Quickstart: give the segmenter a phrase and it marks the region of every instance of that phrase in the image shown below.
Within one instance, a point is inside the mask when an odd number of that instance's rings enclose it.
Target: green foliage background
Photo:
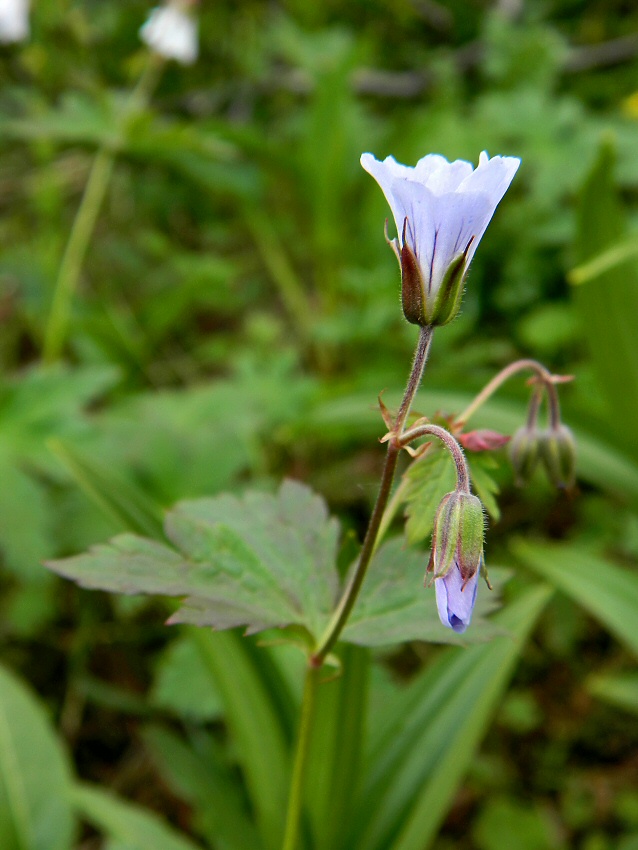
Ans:
[[[344,650],[352,673],[324,697],[347,725],[369,676],[369,739],[316,756],[315,783],[307,817],[307,846],[335,848],[338,840],[319,826],[335,815],[326,788],[338,781],[337,763],[385,766],[363,771],[366,799],[379,801],[376,821],[357,809],[347,815],[361,848],[430,847],[442,820],[436,848],[627,850],[638,847],[636,629],[638,618],[638,291],[636,233],[638,174],[638,14],[631,3],[558,0],[552,3],[410,2],[203,2],[199,8],[201,56],[191,68],[168,63],[150,103],[123,138],[117,135],[117,113],[146,61],[137,33],[149,7],[140,1],[38,0],[27,44],[0,48],[0,650],[0,846],[30,850],[102,846],[114,848],[271,847],[285,791],[301,666],[294,649],[257,648],[253,640],[164,627],[166,604],[85,592],[45,572],[42,560],[72,555],[121,531],[160,535],[162,511],[177,500],[250,488],[274,491],[281,476],[304,481],[325,496],[352,546],[364,527],[380,470],[382,425],[373,404],[381,389],[389,406],[399,400],[416,335],[399,311],[397,262],[383,240],[384,198],[357,163],[363,150],[411,164],[430,151],[476,161],[480,150],[522,157],[522,167],[475,256],[460,318],[436,334],[427,380],[415,406],[423,412],[459,413],[491,375],[515,357],[533,357],[577,379],[562,390],[564,416],[579,442],[579,493],[555,494],[539,475],[525,491],[515,490],[505,462],[495,471],[501,515],[488,532],[487,562],[513,570],[500,616],[517,633],[520,645],[444,649],[416,642],[370,658],[357,647]],[[42,349],[59,264],[96,149],[117,146],[116,163],[81,275],[62,359],[44,365]],[[527,391],[521,380],[483,409],[475,424],[512,433],[524,419]],[[438,738],[426,728],[432,722],[452,742],[439,761],[424,762]],[[45,783],[31,764],[36,750],[58,773]],[[410,516],[410,540],[427,538],[427,522]],[[127,804],[73,777],[115,790]],[[424,794],[407,814],[415,782]],[[436,796],[449,784],[452,807]],[[169,817],[170,831],[150,811]],[[56,824],[42,835],[34,824]],[[262,712],[255,730],[249,712]]]

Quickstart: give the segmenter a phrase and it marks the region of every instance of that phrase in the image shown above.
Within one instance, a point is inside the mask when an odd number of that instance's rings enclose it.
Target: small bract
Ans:
[[[23,41],[28,38],[30,33],[29,22],[29,0],[0,0],[0,42],[5,44]]]
[[[454,318],[460,306],[465,275],[480,241],[500,201],[507,190],[520,164],[516,157],[496,156],[490,159],[486,152],[481,152],[476,170],[470,162],[459,160],[452,162],[437,154],[428,154],[413,168],[400,164],[391,156],[380,162],[370,152],[361,155],[361,164],[376,180],[382,189],[393,213],[398,236],[390,242],[401,264],[404,313],[409,321],[421,325],[442,325]]]
[[[197,21],[185,11],[186,4],[175,2],[152,10],[147,21],[140,29],[140,37],[153,52],[167,59],[174,59],[183,64],[191,64],[197,59],[198,49]]]

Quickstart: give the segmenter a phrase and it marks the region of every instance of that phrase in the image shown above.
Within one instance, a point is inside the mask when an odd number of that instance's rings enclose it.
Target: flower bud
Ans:
[[[517,486],[523,486],[529,482],[540,458],[540,449],[542,438],[541,433],[535,425],[531,426],[527,425],[520,428],[513,436],[509,446],[509,454],[515,476]]]
[[[440,504],[436,516],[432,539],[432,550],[428,571],[433,572],[433,579],[445,576],[455,562],[458,565],[465,583],[476,574],[480,567],[483,553],[484,517],[482,504],[477,497],[467,492],[454,491],[445,495]]]
[[[571,430],[561,423],[541,433],[540,454],[550,480],[554,486],[564,489],[572,487],[575,482],[576,456],[576,445]]]
[[[478,577],[483,568],[483,551],[484,517],[482,504],[478,498],[468,492],[454,491],[446,495],[441,502],[436,516],[432,539],[432,549],[427,571],[433,573],[438,611],[442,624],[458,633],[464,632],[470,622],[477,591]]]

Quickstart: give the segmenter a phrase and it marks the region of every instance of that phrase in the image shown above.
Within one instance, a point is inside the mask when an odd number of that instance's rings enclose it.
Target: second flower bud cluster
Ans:
[[[533,394],[526,423],[513,436],[509,446],[509,453],[518,486],[523,486],[529,482],[535,470],[539,464],[543,466],[551,483],[560,489],[571,489],[575,483],[576,461],[576,445],[571,430],[561,422],[557,401],[552,394],[554,387],[548,386],[550,394],[550,424],[546,429],[538,425],[538,412],[541,397],[538,391]]]

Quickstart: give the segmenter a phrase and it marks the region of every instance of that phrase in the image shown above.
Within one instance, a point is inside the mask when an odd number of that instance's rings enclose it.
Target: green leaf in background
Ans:
[[[94,457],[85,455],[70,444],[53,438],[50,442],[51,449],[59,457],[82,490],[100,507],[105,514],[126,529],[161,539],[163,535],[162,528],[161,511],[153,499],[129,481],[116,474],[111,466],[102,463]]]
[[[112,794],[97,787],[82,783],[77,783],[72,790],[72,801],[79,816],[105,834],[116,843],[112,846],[138,850],[199,850],[197,845],[168,825],[157,815],[141,807],[117,798]]]
[[[500,487],[491,474],[493,470],[498,469],[499,465],[498,461],[489,452],[467,452],[466,457],[469,466],[472,485],[476,494],[480,499],[486,511],[496,523],[500,517],[500,509],[496,498],[500,491]]]
[[[155,676],[149,699],[155,707],[174,713],[187,719],[202,721],[209,721],[221,716],[222,708],[219,694],[210,677],[199,650],[189,633],[177,637],[161,652],[155,671]]]
[[[215,633],[202,629],[192,629],[191,633],[200,650],[204,662],[224,704],[224,714],[236,744],[239,762],[245,775],[250,798],[256,813],[256,819],[264,845],[269,850],[276,850],[281,842],[289,782],[290,759],[289,744],[290,731],[285,728],[284,720],[289,711],[281,705],[285,700],[283,680],[269,677],[265,654],[256,659],[251,655],[249,643],[234,633]]]
[[[526,641],[552,592],[545,585],[529,590],[493,618],[508,634],[476,647],[450,649],[431,665],[388,705],[386,716],[364,764],[365,787],[358,804],[352,834],[361,837],[351,845],[367,850],[424,850],[431,846],[461,780],[488,726]]]
[[[55,549],[54,524],[50,499],[42,475],[60,478],[60,467],[47,448],[47,439],[56,436],[76,437],[88,429],[83,407],[113,384],[117,376],[111,368],[88,368],[72,370],[66,367],[58,366],[49,368],[33,368],[23,373],[20,378],[0,378],[0,479],[3,483],[0,493],[0,547],[7,567],[20,579],[33,581],[42,580],[41,561]]]
[[[495,590],[491,592],[486,586],[480,587],[471,627],[465,634],[459,635],[441,625],[436,607],[434,587],[423,587],[428,554],[408,546],[403,538],[399,537],[386,542],[375,555],[358,599],[342,635],[342,640],[366,646],[382,646],[414,640],[459,644],[486,640],[498,633],[498,629],[485,620],[486,616],[498,606],[499,588],[504,578],[502,570],[489,571]]]
[[[56,365],[57,366],[33,368],[21,374],[20,378],[0,379],[0,430],[5,444],[10,445],[13,455],[28,462],[29,466],[59,476],[59,466],[51,457],[45,442],[51,437],[74,438],[86,431],[87,425],[83,410],[86,405],[112,387],[117,378],[117,371],[109,367],[86,367],[77,369]]]
[[[605,269],[594,279],[573,288],[574,301],[581,317],[600,388],[609,405],[611,426],[633,456],[637,456],[635,435],[638,430],[638,347],[636,343],[636,317],[638,313],[638,275],[634,258],[629,258],[627,262]],[[616,162],[615,144],[607,137],[601,145],[598,157],[583,187],[580,201],[576,242],[576,261],[582,264],[600,255],[623,239],[626,233],[626,223],[614,177]]]
[[[15,676],[0,666],[0,847],[4,850],[70,850],[75,832],[75,820],[70,802],[71,774],[66,756],[54,734],[44,710],[35,698]]]
[[[596,697],[610,704],[632,713],[638,716],[638,672],[618,674],[603,674],[591,677],[586,684],[589,692]]]
[[[232,766],[222,763],[218,750],[208,736],[200,732],[188,743],[175,733],[159,726],[148,726],[143,733],[143,738],[161,775],[175,794],[186,801],[193,809],[194,829],[205,837],[211,846],[223,850],[258,850],[263,846],[248,810],[243,789]]]
[[[36,118],[9,119],[5,117],[0,123],[0,136],[24,140],[35,139],[43,139],[60,142],[81,142],[98,145],[108,142],[116,143],[119,141],[114,104],[108,94],[97,101],[94,93],[88,95],[77,92],[67,92],[63,96],[59,107],[45,111],[40,110]]]
[[[177,547],[177,551],[158,543],[127,534],[117,537],[109,544],[93,547],[87,554],[49,563],[51,569],[88,587],[126,593],[160,594],[187,598],[169,621],[212,626],[220,630],[244,624],[250,632],[292,624],[305,627],[311,635],[319,635],[330,613],[337,589],[336,555],[339,529],[336,520],[330,519],[324,501],[297,482],[285,481],[276,495],[249,492],[241,499],[228,495],[180,503],[167,514],[165,526],[167,538]]]
[[[42,580],[41,560],[51,553],[53,546],[52,526],[46,491],[38,481],[21,468],[20,460],[8,451],[0,449],[0,480],[3,484],[0,488],[0,545],[6,566],[17,576],[31,580]]]
[[[313,736],[310,747],[305,796],[316,850],[335,850],[344,846],[346,834],[343,826],[351,821],[353,803],[362,778],[360,768],[368,705],[368,680],[370,665],[369,652],[351,645],[339,647],[342,674],[320,684],[317,695]]]
[[[502,850],[507,847],[516,847],[516,850],[555,850],[564,845],[558,839],[549,817],[538,807],[525,805],[505,797],[495,797],[488,800],[477,820],[472,831],[473,838],[479,850]]]
[[[407,484],[404,498],[407,518],[406,532],[409,543],[414,544],[422,541],[431,533],[437,508],[444,495],[454,489],[455,479],[454,465],[446,449],[436,443],[431,443],[424,456],[411,464],[405,474]]]
[[[513,548],[514,553],[527,566],[583,607],[636,655],[638,655],[638,632],[636,628],[636,618],[638,610],[638,573],[618,567],[600,555],[593,553],[588,549],[574,545],[554,545],[517,540]]]

